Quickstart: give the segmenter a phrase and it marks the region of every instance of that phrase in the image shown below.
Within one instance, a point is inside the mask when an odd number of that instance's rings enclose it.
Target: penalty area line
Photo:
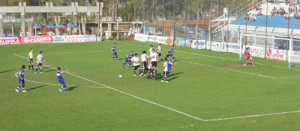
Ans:
[[[276,113],[270,113],[264,114],[250,115],[246,116],[232,117],[226,118],[208,119],[203,119],[189,114],[172,108],[167,106],[162,105],[152,101],[136,96],[120,90],[118,89],[113,88],[108,86],[83,77],[77,75],[69,72],[70,73],[66,73],[76,77],[80,78],[80,79],[88,81],[92,83],[97,84],[112,90],[120,93],[137,99],[145,102],[162,108],[165,109],[169,110],[182,115],[204,122],[220,121],[233,120],[238,119],[242,119],[256,117],[270,116],[277,115],[289,114],[300,113],[300,110],[296,111],[292,111]],[[14,55],[24,59],[26,59],[28,58],[15,54]],[[50,68],[51,68],[55,69],[56,68],[46,65]]]

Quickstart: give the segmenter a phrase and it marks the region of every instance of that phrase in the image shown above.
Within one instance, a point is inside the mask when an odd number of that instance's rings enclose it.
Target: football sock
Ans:
[[[30,64],[29,67],[29,71],[31,67],[31,66]]]

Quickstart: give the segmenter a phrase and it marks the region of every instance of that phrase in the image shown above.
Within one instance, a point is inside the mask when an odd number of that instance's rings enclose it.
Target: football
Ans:
[[[122,75],[119,75],[119,78],[122,78]]]

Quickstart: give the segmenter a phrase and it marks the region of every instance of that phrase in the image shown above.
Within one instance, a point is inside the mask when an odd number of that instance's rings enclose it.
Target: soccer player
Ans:
[[[29,72],[31,67],[33,72],[34,69],[34,65],[33,58],[33,53],[34,49],[32,48],[31,48],[29,53],[28,54],[29,68]]]
[[[25,87],[24,73],[25,65],[22,65],[22,66],[19,72],[18,73],[18,78],[19,84],[17,88],[14,90],[17,92],[19,92],[19,88],[22,86],[23,87],[22,92],[26,92]]]
[[[142,72],[141,77],[144,73],[145,76],[147,74],[148,66],[148,56],[146,52],[147,51],[143,51],[143,53],[140,59],[141,59],[142,63]]]
[[[59,90],[61,93],[64,88],[65,88],[65,91],[67,91],[67,89],[66,86],[67,87],[66,84],[66,83],[62,77],[62,74],[69,72],[68,70],[64,71],[63,70],[62,72],[60,67],[57,68],[57,73],[56,74],[59,82],[63,85]]]
[[[249,51],[249,49],[251,48],[247,47],[244,53],[245,56],[246,54],[246,57],[244,59],[244,66],[248,65],[246,64],[246,60],[249,59],[251,63],[252,66],[254,66],[254,64],[252,60],[251,55]]]
[[[137,75],[136,70],[139,70],[139,74],[141,74],[140,67],[140,63],[139,62],[140,60],[137,53],[135,55],[131,60],[133,62],[134,70],[133,68],[134,74],[135,77]]]
[[[35,73],[37,73],[38,67],[40,69],[40,73],[44,73],[42,71],[42,65],[43,59],[45,61],[43,57],[43,51],[40,51],[40,54],[36,57],[37,63],[37,65]]]
[[[119,61],[118,56],[116,50],[116,44],[115,42],[111,50],[113,55],[112,60],[113,61],[116,56],[117,61]]]
[[[159,45],[157,49],[157,53],[160,58],[161,61],[163,61],[163,59],[161,53],[162,49],[161,44],[160,42]]]
[[[163,78],[161,82],[165,82],[164,81],[167,83],[168,83],[168,78],[167,80],[168,74],[168,65],[167,58],[165,58],[163,64]]]
[[[176,63],[172,63],[175,61],[175,57],[171,57],[173,58],[168,62],[168,70],[167,75],[168,75],[172,72],[173,72],[172,68],[175,64],[176,66]]]
[[[173,57],[174,46],[173,44],[169,50],[168,51],[168,55],[167,53],[166,58],[170,57],[169,56]]]
[[[124,68],[122,67],[128,63],[127,68],[129,68],[131,64],[131,60],[133,56],[133,51],[131,51],[127,56],[124,63],[122,64],[121,68]]]
[[[153,76],[153,67],[150,61],[148,64],[148,79],[151,80]]]
[[[152,65],[153,70],[153,74],[155,77],[156,80],[156,76],[157,66],[158,60],[157,53],[155,53],[155,49],[152,49],[152,52],[150,56],[150,60]]]
[[[149,52],[148,51],[149,54],[148,55],[150,56],[152,52],[153,48],[153,45],[150,45],[150,49],[148,50]]]

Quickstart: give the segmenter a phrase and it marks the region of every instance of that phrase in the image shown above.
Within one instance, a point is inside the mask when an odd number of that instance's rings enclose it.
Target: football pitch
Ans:
[[[300,64],[293,64],[289,70],[287,62],[274,61],[257,58],[253,59],[255,66],[249,66],[244,67],[237,54],[225,53],[181,47],[174,47],[174,54],[177,63],[169,77],[169,83],[161,83],[162,63],[158,63],[158,80],[149,80],[145,77],[133,76],[133,68],[120,68],[130,50],[141,55],[143,50],[148,51],[151,44],[134,41],[117,41],[117,52],[121,61],[111,61],[112,55],[111,51],[114,41],[107,42],[60,44],[32,44],[0,46],[1,63],[0,70],[0,130],[299,130],[300,120]],[[34,47],[34,59],[39,51],[43,51],[45,60],[42,74],[31,71],[25,70],[26,93],[18,93],[14,90],[18,85],[17,73],[23,64],[28,68],[27,52]],[[68,87],[69,91],[59,92],[61,86],[56,77],[56,67],[60,67],[64,70],[69,69],[69,73],[63,75]],[[162,56],[166,55],[169,46],[163,45]],[[117,76],[122,75],[122,80]],[[154,50],[158,46],[154,44]]]

